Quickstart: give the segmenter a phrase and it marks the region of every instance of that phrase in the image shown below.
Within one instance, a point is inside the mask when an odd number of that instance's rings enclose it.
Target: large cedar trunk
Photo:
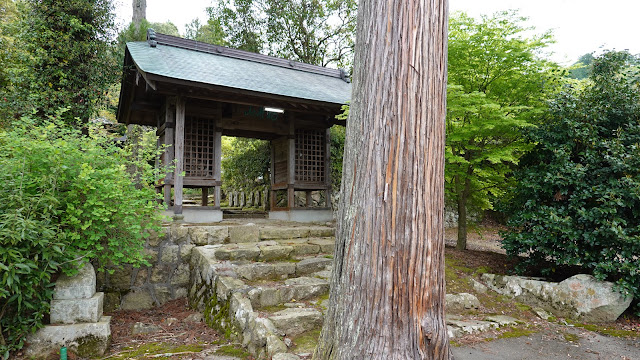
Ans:
[[[333,277],[329,308],[314,359],[447,359],[451,357],[444,318],[444,145],[445,137],[447,0],[409,0],[397,1],[363,0],[359,6],[353,96],[347,128]]]

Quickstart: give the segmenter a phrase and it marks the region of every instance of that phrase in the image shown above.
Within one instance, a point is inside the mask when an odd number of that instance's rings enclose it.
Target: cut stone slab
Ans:
[[[259,227],[253,224],[246,224],[248,225],[236,226],[232,226],[228,228],[229,236],[229,241],[232,243],[254,243],[260,241],[260,231]]]
[[[297,300],[302,300],[311,298],[319,296],[325,294],[329,291],[329,283],[324,280],[316,278],[304,277],[299,277],[286,280],[285,285],[292,287],[294,290],[293,297]],[[281,300],[288,301],[283,295]]]
[[[111,339],[110,322],[111,317],[107,316],[103,316],[99,322],[67,325],[52,325],[46,326],[35,333],[27,337],[28,346],[25,352],[28,357],[43,359],[52,354],[57,354],[62,346],[65,346],[72,352],[83,358],[89,358],[102,357],[108,348]]]
[[[72,299],[58,300],[54,299],[51,301],[50,316],[50,320],[52,324],[72,324],[79,323],[98,322],[102,316],[104,299],[104,293],[100,292],[95,294],[92,298],[86,299]]]
[[[269,318],[277,328],[288,336],[295,336],[314,329],[319,328],[322,324],[323,316],[318,310],[306,308],[289,308],[277,312],[272,315]]]
[[[473,320],[461,320],[447,319],[446,323],[454,329],[454,337],[458,337],[464,334],[470,334],[482,332],[498,328],[498,324],[494,322]]]
[[[57,279],[54,290],[53,299],[61,300],[76,299],[89,299],[93,297],[96,292],[96,274],[94,268],[90,263],[86,263],[79,271],[76,275],[70,277],[64,274],[63,274]]]
[[[296,268],[296,275],[304,275],[325,270],[327,266],[333,264],[333,259],[330,259],[322,257],[315,258],[305,259],[297,263]]]
[[[305,238],[309,237],[309,228],[303,227],[290,228],[278,227],[266,227],[261,229],[260,234],[260,238],[265,240],[268,239],[290,239]]]
[[[503,315],[491,315],[493,316],[488,316],[484,319],[487,321],[493,322],[498,324],[498,326],[502,327],[504,326],[517,325],[520,321],[512,317],[507,316]]]
[[[318,237],[323,238],[334,237],[335,233],[335,229],[331,227],[312,227],[314,228],[309,228],[309,237]]]
[[[258,259],[262,261],[270,261],[287,259],[291,253],[294,247],[290,246],[275,245],[273,246],[260,246],[260,254]]]
[[[477,310],[481,305],[477,297],[471,294],[467,293],[460,293],[458,294],[446,294],[445,298],[447,310],[457,311],[472,310]]]
[[[313,245],[317,245],[320,247],[320,251],[324,253],[332,253],[334,252],[335,242],[336,241],[331,238],[316,238],[312,239],[309,239],[308,243]]]

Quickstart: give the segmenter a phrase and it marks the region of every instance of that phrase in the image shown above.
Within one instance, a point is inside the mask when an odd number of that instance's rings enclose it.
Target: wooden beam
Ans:
[[[330,129],[326,129],[326,134],[325,141],[326,141],[325,148],[325,185],[327,186],[325,194],[326,200],[326,206],[331,207],[332,186],[331,171],[331,134]]]
[[[174,214],[182,214],[183,200],[183,185],[184,157],[185,113],[185,102],[183,98],[179,97],[176,102],[176,111],[175,120],[176,124],[175,135],[175,160],[176,158],[174,177],[174,195],[175,199],[173,208]]]

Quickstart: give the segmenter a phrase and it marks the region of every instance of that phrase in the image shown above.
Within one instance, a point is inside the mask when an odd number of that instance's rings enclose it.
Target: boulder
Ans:
[[[460,293],[458,294],[446,294],[445,300],[447,310],[457,311],[472,310],[477,310],[481,305],[477,297],[471,294],[467,293]]]
[[[633,296],[625,296],[613,289],[614,283],[599,281],[591,275],[580,274],[569,278],[559,283],[556,288],[555,296],[556,300],[565,303],[571,303],[575,309],[575,315],[583,321],[590,322],[604,322],[615,321],[630,305],[633,299]]]
[[[501,294],[512,297],[525,304],[541,308],[552,313],[556,316],[572,318],[577,320],[589,322],[600,322],[615,321],[628,307],[632,301],[632,296],[626,297],[613,289],[614,283],[599,281],[590,275],[576,275],[559,283],[548,282],[537,279],[514,276],[503,276],[491,274],[483,274],[482,278],[489,288]]]

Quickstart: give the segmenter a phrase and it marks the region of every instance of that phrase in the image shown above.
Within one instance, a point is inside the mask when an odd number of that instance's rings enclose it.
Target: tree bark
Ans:
[[[444,164],[447,46],[447,0],[413,0],[396,1],[362,0],[359,7],[352,103],[347,126],[345,150],[330,304],[314,359],[451,359],[444,317]]]

